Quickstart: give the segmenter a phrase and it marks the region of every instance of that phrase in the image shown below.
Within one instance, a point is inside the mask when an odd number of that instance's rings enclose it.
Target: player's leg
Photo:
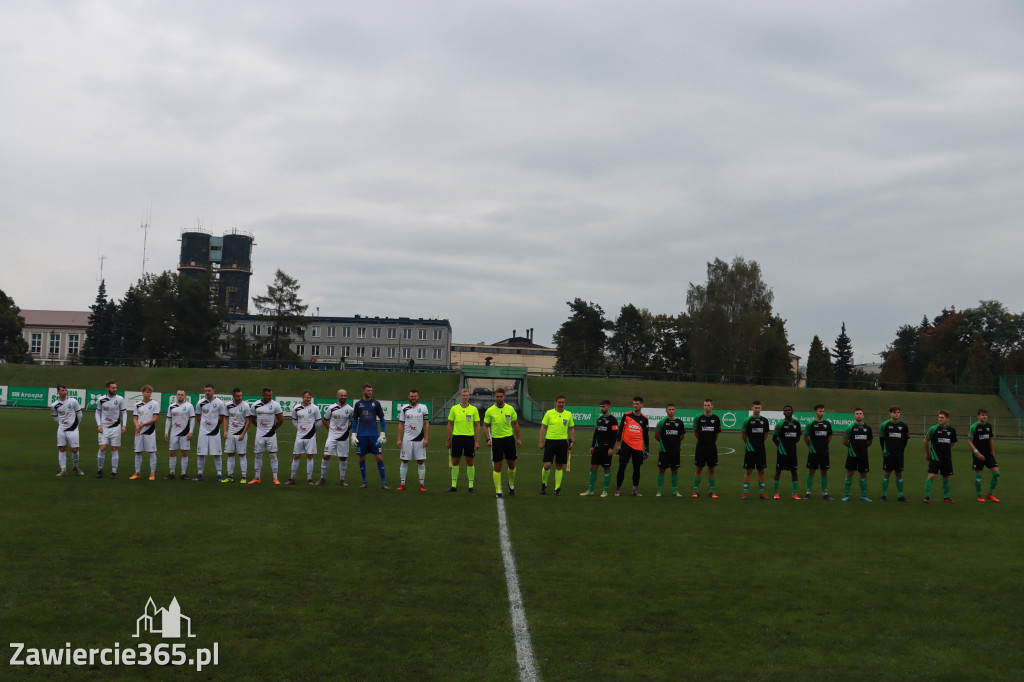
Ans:
[[[627,450],[624,445],[619,452],[619,462],[616,477],[616,496],[620,496],[622,486],[625,479],[625,472],[630,462],[630,458]]]
[[[590,468],[588,490],[581,494],[581,496],[593,496],[598,473],[599,464],[593,461],[592,462]]]
[[[951,502],[950,484],[949,475],[947,474],[942,474],[942,485],[943,489],[944,501],[948,501]]]
[[[657,480],[657,485],[656,496],[662,496],[663,486],[665,478],[665,473],[668,467],[664,466],[663,467],[661,462],[659,462]]]
[[[264,438],[257,436],[254,443],[254,459],[253,478],[247,483],[251,485],[260,483],[263,460],[263,455],[266,449],[266,443]]]
[[[692,497],[699,497],[699,493],[701,481],[703,473],[704,466],[698,464],[695,468],[693,483]]]
[[[285,485],[294,485],[296,476],[301,458],[301,440],[297,439],[293,447],[293,459],[291,465],[290,477],[285,483]]]
[[[386,481],[385,471],[385,467],[382,454],[378,449],[375,454],[375,457],[380,478],[381,482],[381,486],[384,490],[388,488]]]
[[[503,446],[499,443],[497,439],[492,439],[491,453],[492,461],[492,479],[495,490],[496,497],[502,497],[501,473],[501,469],[503,461]]]
[[[66,446],[58,446],[58,453],[59,471],[57,475],[58,477],[67,475],[67,463]]]
[[[555,457],[553,448],[550,441],[546,441],[544,446],[541,478],[542,482],[540,494],[546,494],[546,490],[550,475],[550,470]]]
[[[514,496],[515,492],[515,484],[517,468],[517,452],[513,449],[510,456],[506,454],[506,460],[508,469],[507,478],[507,483],[510,495]]]
[[[454,441],[452,447],[452,451],[450,459],[452,465],[450,470],[451,480],[451,485],[447,492],[456,492],[458,483],[460,462],[461,462],[461,448]]]
[[[426,464],[426,458],[425,453],[420,453],[422,456],[416,460],[417,464],[417,471],[419,482],[419,490],[425,492],[426,490],[425,486]]]
[[[753,462],[749,461],[749,452],[745,457],[744,467],[743,486],[741,499],[747,499],[749,496],[749,489],[751,481],[753,469],[754,469]]]
[[[678,492],[679,474],[679,467],[678,462],[673,462],[676,466],[671,467],[671,474],[672,492],[673,496],[678,497],[683,496]]]
[[[758,481],[759,497],[762,499],[768,499],[765,492],[766,480],[765,470],[766,466],[763,461],[758,461]]]
[[[467,466],[468,488],[469,493],[475,492],[475,455],[467,455],[466,458]]]
[[[853,476],[856,470],[855,468],[852,468],[848,462],[846,472],[846,477],[844,481],[844,495],[841,501],[849,501],[850,493],[851,487],[852,489]]]
[[[781,465],[777,463],[773,479],[774,497],[775,500],[781,499],[779,494],[780,484],[780,478],[782,470]]]
[[[709,484],[709,496],[713,499],[717,499],[716,486],[717,454],[715,454],[713,458],[708,460],[714,463],[708,464]]]
[[[187,472],[188,468],[191,440],[186,439],[181,442],[180,457],[180,468],[181,474],[179,478],[182,480],[191,480]]]
[[[937,462],[929,461],[928,464],[928,472],[925,485],[925,491],[924,502],[930,502],[931,492],[933,485],[935,476],[937,472]]]
[[[106,450],[107,445],[106,444],[104,435],[100,433],[97,456],[97,469],[96,478],[102,478],[105,464]]]
[[[403,492],[406,488],[405,483],[409,466],[409,461],[405,452],[402,452],[400,460],[400,467],[399,471],[400,475],[400,486],[396,489]]]
[[[999,466],[996,464],[991,467],[991,471],[990,482],[986,499],[993,502],[1000,502],[994,495],[994,491],[999,482],[1000,474]],[[991,455],[990,458],[994,459]]]
[[[867,490],[868,480],[867,475],[869,471],[868,461],[865,459],[859,463],[860,482],[861,500],[869,503],[871,500],[867,495]]]
[[[881,486],[882,491],[879,500],[883,502],[887,502],[887,493],[891,478],[892,470],[883,466],[883,474]]]
[[[634,451],[632,455],[632,473],[633,495],[637,496],[641,496],[639,491],[640,473],[640,468],[643,462],[643,451]]]
[[[568,441],[557,441],[555,457],[555,496],[561,496],[561,488],[564,471],[564,467],[567,462],[568,452]]]
[[[111,477],[116,479],[119,460],[119,446],[111,445]]]
[[[905,502],[907,501],[904,495],[904,485],[903,468],[901,467],[895,470],[896,475],[897,495],[897,502]]]
[[[279,469],[279,464],[278,460],[276,438],[275,441],[268,444],[268,449],[271,462],[271,467],[274,485],[279,485],[280,483],[278,475]]]

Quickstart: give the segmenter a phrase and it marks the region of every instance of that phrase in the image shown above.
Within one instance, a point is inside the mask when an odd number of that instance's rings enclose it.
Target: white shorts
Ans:
[[[208,435],[198,434],[197,455],[220,455],[222,451],[221,441],[219,435]]]
[[[348,438],[342,439],[334,439],[328,438],[328,439],[325,445],[325,456],[330,456],[335,455],[341,458],[348,458],[350,446],[350,441]]]
[[[224,454],[236,454],[245,455],[248,447],[248,435],[246,434],[241,441],[238,440],[238,436],[230,435],[225,438],[224,445]]]
[[[173,452],[174,451],[180,450],[187,454],[191,448],[191,440],[186,436],[170,436],[169,441],[169,450]]]
[[[300,438],[295,441],[293,449],[293,454],[298,455],[302,454],[313,455],[317,455],[317,442],[315,438],[304,439]]]
[[[99,445],[109,445],[113,447],[120,447],[121,443],[121,428],[120,424],[109,427],[104,427],[102,433],[98,434],[98,441]]]
[[[68,431],[59,428],[57,431],[57,443],[58,447],[68,447],[74,449],[79,449],[79,430]]]
[[[403,443],[399,459],[407,461],[411,460],[422,461],[426,459],[426,449],[421,441],[405,440]]]
[[[276,435],[275,436],[263,437],[256,436],[255,440],[254,449],[254,454],[260,454],[268,450],[272,454],[277,452],[278,446]]]
[[[140,453],[143,452],[156,452],[156,436],[154,432],[153,434],[136,435],[134,438],[134,452]]]

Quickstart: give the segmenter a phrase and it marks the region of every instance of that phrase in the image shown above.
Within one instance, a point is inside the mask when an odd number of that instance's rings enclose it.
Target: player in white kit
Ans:
[[[399,414],[399,420],[397,446],[400,452],[400,485],[397,490],[401,491],[406,489],[405,483],[410,460],[416,460],[420,485],[419,490],[425,493],[425,471],[426,453],[429,437],[429,417],[427,408],[419,402],[418,390],[414,389],[408,393],[409,405],[404,405]]]
[[[123,397],[117,394],[117,383],[109,380],[106,384],[107,395],[100,397],[97,403],[95,414],[98,434],[98,451],[97,460],[98,466],[96,478],[102,478],[105,462],[105,454],[108,444],[111,450],[111,478],[117,478],[118,458],[118,452],[121,441],[121,436],[126,432],[127,408]]]
[[[69,398],[66,385],[62,384],[57,387],[58,395],[58,400],[51,405],[51,414],[57,425],[57,440],[60,471],[56,476],[61,477],[67,476],[67,457],[66,450],[70,447],[72,455],[72,471],[78,475],[85,475],[79,467],[79,450],[80,440],[79,427],[84,409],[75,398]]]
[[[156,425],[160,412],[160,407],[158,402],[152,399],[153,388],[149,384],[142,387],[142,400],[136,403],[133,410],[133,420],[135,428],[134,450],[135,454],[135,468],[130,480],[138,480],[141,476],[143,452],[149,452],[150,468],[149,480],[154,481],[157,463],[156,446]]]
[[[312,403],[312,394],[308,389],[302,392],[302,403],[294,407],[292,413],[292,420],[297,432],[293,450],[293,459],[290,478],[285,485],[294,485],[301,456],[305,454],[307,458],[307,485],[314,485],[313,474],[314,458],[317,453],[316,429],[322,419],[322,415],[318,406]]]
[[[337,403],[323,410],[322,419],[323,426],[328,429],[328,433],[321,465],[321,477],[315,485],[322,485],[326,483],[326,477],[330,458],[333,454],[339,458],[340,486],[347,486],[346,477],[352,422],[354,409],[351,405],[347,405],[347,390],[339,389],[337,393]]]
[[[279,403],[272,399],[272,388],[264,387],[262,391],[262,400],[252,404],[253,414],[251,418],[256,424],[256,435],[254,443],[254,477],[249,481],[249,485],[260,484],[260,479],[264,452],[269,452],[274,484],[279,486],[277,453],[278,447],[276,434],[278,428],[283,422],[283,411]]]
[[[241,476],[239,482],[245,485],[247,473],[247,461],[246,457],[248,441],[248,433],[252,411],[251,406],[243,401],[241,389],[235,387],[232,391],[232,401],[226,405],[227,419],[227,429],[225,433],[224,451],[227,457],[227,475],[224,479],[224,483],[234,482],[235,457],[237,453],[240,466]]]
[[[176,400],[168,407],[165,423],[165,441],[169,442],[169,474],[165,477],[166,481],[175,479],[177,466],[177,451],[181,456],[181,480],[188,480],[188,459],[193,433],[193,422],[195,415],[195,410],[191,403],[186,401],[186,392],[182,389],[178,389],[176,393]]]
[[[196,407],[196,420],[198,424],[197,469],[196,481],[202,481],[205,465],[206,455],[213,455],[218,482],[222,480],[221,455],[221,434],[226,425],[226,408],[222,400],[215,395],[213,384],[207,384],[204,388],[204,395]]]

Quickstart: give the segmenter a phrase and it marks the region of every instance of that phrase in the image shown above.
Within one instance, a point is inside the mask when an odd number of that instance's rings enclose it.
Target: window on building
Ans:
[[[434,340],[443,340],[444,333],[444,329],[436,329],[434,330],[434,334],[433,336]]]
[[[351,336],[351,327],[342,327],[342,337],[345,338],[350,338]]]
[[[356,356],[357,358],[361,358],[365,357],[365,353],[366,349],[364,346],[357,346],[356,349]]]
[[[68,334],[68,355],[74,355],[79,353],[80,341],[80,334]]]
[[[402,331],[402,338],[405,339],[411,339],[412,337],[412,329],[408,328],[404,328]]]
[[[49,335],[49,354],[54,355],[58,355],[60,352],[60,334],[52,332]]]
[[[30,340],[30,352],[34,354],[40,354],[42,345],[42,333],[31,333]]]
[[[387,358],[390,359],[395,359],[396,357],[396,348],[394,347],[388,347],[387,350]]]
[[[328,326],[330,327],[327,327],[327,337],[330,338],[334,338],[336,335],[336,327],[332,326]]]
[[[315,357],[320,355],[320,345],[311,345],[310,348],[310,353],[312,357]]]
[[[303,344],[297,344],[295,347],[295,352],[299,355],[301,356],[305,354],[305,345]]]
[[[390,339],[396,339],[397,335],[397,329],[392,327],[388,329],[387,334],[387,338]]]
[[[436,349],[433,349],[433,359],[436,360],[442,360],[443,358],[443,350],[438,348],[434,348]]]
[[[341,356],[344,358],[351,357],[351,347],[349,346],[342,346],[341,349]]]
[[[230,343],[228,342],[221,342],[220,347],[221,345],[221,352],[225,353],[229,353],[230,351]]]
[[[325,347],[326,349],[326,356],[329,357],[334,357],[336,348],[334,344],[330,344]]]
[[[257,336],[261,335],[261,325],[257,324],[253,324],[251,327],[252,335]]]
[[[378,339],[382,338],[382,329],[378,327],[372,329],[372,338]]]
[[[366,327],[357,327],[357,338],[366,338]]]
[[[321,333],[321,327],[317,325],[313,325],[311,328],[311,337],[316,338],[320,337]]]
[[[427,355],[427,349],[425,348],[420,348],[418,349],[417,350],[417,359],[426,359]]]
[[[402,348],[402,358],[405,359],[410,359],[411,357],[411,349],[407,347],[406,348]]]
[[[425,329],[419,329],[418,332],[418,339],[421,340],[427,340],[427,330]]]
[[[371,358],[380,358],[380,352],[381,350],[379,346],[375,346],[371,348]]]

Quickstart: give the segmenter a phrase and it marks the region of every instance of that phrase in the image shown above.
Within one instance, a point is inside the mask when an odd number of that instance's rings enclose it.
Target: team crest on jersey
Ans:
[[[563,419],[562,422],[563,426],[567,426],[568,425],[568,421],[567,419]]]
[[[511,416],[510,414],[506,414],[505,417],[506,422],[511,422]]]

